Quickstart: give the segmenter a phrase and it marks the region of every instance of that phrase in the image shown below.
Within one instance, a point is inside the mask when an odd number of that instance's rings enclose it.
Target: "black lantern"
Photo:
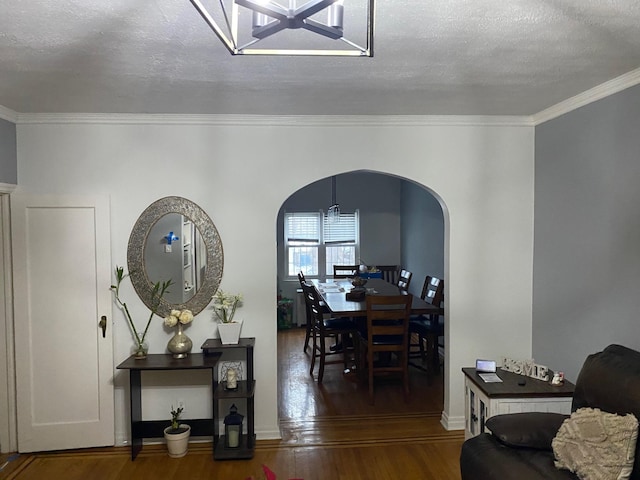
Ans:
[[[225,448],[239,448],[242,443],[243,421],[244,416],[237,413],[237,408],[234,403],[230,409],[230,413],[224,418],[225,432]]]

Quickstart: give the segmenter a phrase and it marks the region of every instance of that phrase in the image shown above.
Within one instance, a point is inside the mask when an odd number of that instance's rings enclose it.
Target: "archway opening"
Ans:
[[[381,172],[360,170],[336,175],[333,189],[331,176],[304,186],[290,195],[280,208],[277,227],[278,261],[278,286],[280,297],[292,301],[291,325],[284,325],[278,336],[279,368],[278,402],[280,419],[305,418],[327,415],[352,415],[359,406],[351,408],[344,399],[349,397],[354,405],[361,405],[353,400],[355,396],[363,395],[367,388],[344,379],[338,366],[334,366],[334,379],[320,384],[309,374],[310,352],[303,352],[303,333],[297,335],[281,331],[288,329],[302,331],[306,318],[302,297],[298,294],[299,286],[296,268],[292,267],[286,246],[284,217],[287,213],[304,212],[325,212],[336,200],[342,213],[358,212],[358,238],[355,261],[367,265],[396,265],[411,271],[413,275],[409,290],[412,294],[420,296],[425,275],[430,275],[445,279],[445,215],[441,202],[429,189],[410,180]],[[399,409],[406,413],[428,411],[439,416],[442,412],[446,385],[442,369],[435,378],[430,379],[416,371],[412,383],[416,392],[412,401]],[[321,261],[312,277],[326,278],[329,263]],[[441,339],[441,349],[446,350],[447,340],[443,335]],[[385,409],[380,406],[376,409],[385,414]],[[428,397],[418,401],[419,396]]]

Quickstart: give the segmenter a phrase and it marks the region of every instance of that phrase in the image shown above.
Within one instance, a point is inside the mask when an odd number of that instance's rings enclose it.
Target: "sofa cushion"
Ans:
[[[564,421],[552,443],[556,467],[567,469],[577,474],[581,480],[623,480],[629,478],[633,468],[638,430],[638,421],[632,413],[624,416],[601,411],[596,408],[581,408],[572,414],[570,418]]]
[[[552,442],[562,424],[569,416],[557,413],[527,412],[529,413],[520,413],[497,415],[490,418],[486,421],[486,426],[497,439],[502,443],[508,446],[519,448],[531,448],[543,450],[552,450]]]
[[[465,441],[462,447],[460,461],[461,479],[467,480],[577,480],[577,476],[567,470],[557,469],[554,464],[553,451],[545,450],[509,447],[502,443],[493,435],[487,433],[483,433]]]

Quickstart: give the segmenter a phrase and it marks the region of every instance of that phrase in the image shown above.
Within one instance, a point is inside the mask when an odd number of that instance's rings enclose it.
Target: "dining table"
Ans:
[[[353,279],[328,279],[325,283],[314,278],[313,283],[331,313],[336,316],[355,317],[366,316],[366,298],[361,298],[357,300],[352,300],[347,298],[347,293],[356,287],[352,284]],[[391,295],[408,294],[399,287],[380,278],[368,278],[364,287],[365,295]],[[444,312],[443,308],[427,302],[414,294],[412,302],[411,313],[418,315],[442,315]]]
[[[366,295],[404,295],[408,293],[397,286],[380,278],[369,278],[363,286],[365,290],[365,296],[356,300],[347,298],[347,293],[355,288],[350,277],[343,279],[327,279],[324,283],[317,279],[311,280],[332,315],[338,317],[350,317],[358,321],[367,316]],[[419,297],[414,295],[412,300],[411,315],[444,315],[444,309],[428,302]],[[433,367],[429,361],[426,366],[408,360],[410,365],[433,375]],[[355,368],[345,369],[345,373],[352,372]]]

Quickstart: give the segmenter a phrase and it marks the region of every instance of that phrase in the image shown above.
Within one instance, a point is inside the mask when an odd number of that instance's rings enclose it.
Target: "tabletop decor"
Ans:
[[[234,320],[234,316],[238,307],[242,305],[242,294],[230,294],[226,293],[222,290],[218,290],[213,296],[213,307],[215,315],[218,321],[218,331],[222,344],[238,344],[242,324],[242,320],[238,321]]]
[[[170,314],[164,320],[165,325],[169,327],[177,326],[178,327],[177,331],[172,338],[168,341],[167,349],[172,353],[174,358],[186,358],[192,347],[192,341],[183,331],[183,326],[192,322],[194,317],[191,311],[187,309],[182,310],[172,310]]]
[[[167,442],[167,446],[170,458],[179,458],[185,456],[188,450],[188,443],[190,435],[191,427],[185,424],[181,424],[179,420],[180,416],[183,411],[183,406],[176,409],[172,408],[171,413],[172,417],[170,426],[164,429],[164,436]]]
[[[116,302],[124,312],[135,341],[134,354],[136,359],[142,359],[146,358],[148,350],[148,345],[145,338],[153,316],[157,314],[157,309],[164,295],[168,292],[168,288],[173,284],[171,280],[155,283],[152,288],[150,314],[143,332],[139,332],[134,323],[126,303],[121,301],[119,296],[121,283],[125,278],[129,277],[130,273],[124,273],[124,268],[116,265],[115,269],[116,283],[110,287],[114,294]]]

